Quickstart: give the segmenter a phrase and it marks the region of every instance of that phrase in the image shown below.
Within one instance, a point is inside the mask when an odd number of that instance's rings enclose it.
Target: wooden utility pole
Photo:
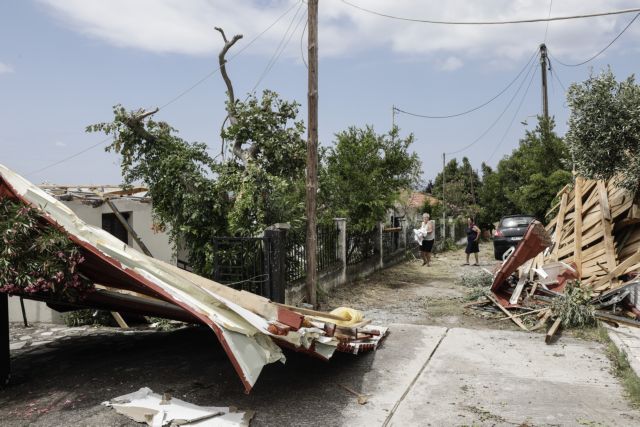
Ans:
[[[548,104],[547,83],[547,49],[544,43],[540,45],[540,62],[541,66],[542,88],[542,96],[543,116],[546,120],[549,118]]]
[[[315,308],[317,304],[316,294],[317,276],[317,238],[316,217],[317,205],[316,201],[318,184],[317,171],[318,159],[317,155],[318,131],[318,15],[318,0],[308,0],[308,125],[307,163],[306,168],[306,212],[307,222],[306,245],[305,251],[307,264],[306,275],[307,301]]]

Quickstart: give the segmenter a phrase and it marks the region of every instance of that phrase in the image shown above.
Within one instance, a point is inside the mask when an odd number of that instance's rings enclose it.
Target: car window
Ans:
[[[527,226],[535,218],[526,216],[520,217],[511,217],[502,219],[500,227],[503,228],[511,228],[522,227]]]

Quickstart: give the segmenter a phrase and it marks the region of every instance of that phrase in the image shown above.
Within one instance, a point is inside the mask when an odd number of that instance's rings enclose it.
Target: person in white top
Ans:
[[[430,220],[430,214],[424,212],[423,216],[423,220],[419,232],[422,236],[422,239],[420,249],[423,261],[423,265],[430,266],[432,251],[435,238],[435,224],[433,220]]]

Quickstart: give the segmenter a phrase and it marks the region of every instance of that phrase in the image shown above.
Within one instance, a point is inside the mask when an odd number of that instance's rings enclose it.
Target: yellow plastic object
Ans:
[[[350,326],[362,322],[364,318],[364,314],[360,311],[351,308],[345,307],[339,307],[329,312],[332,314],[340,317],[344,319],[343,321],[332,321],[336,324],[340,326]]]

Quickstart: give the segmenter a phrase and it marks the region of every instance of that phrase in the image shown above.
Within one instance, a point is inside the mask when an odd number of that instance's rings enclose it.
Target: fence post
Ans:
[[[408,226],[407,222],[405,218],[401,218],[399,222],[400,222],[400,237],[399,245],[405,252],[407,248],[407,226]]]
[[[345,218],[334,218],[338,231],[338,255],[341,261],[341,276],[340,283],[346,283],[347,256],[347,232],[346,228],[347,226]]]
[[[269,272],[271,288],[269,297],[272,301],[280,303],[285,303],[286,280],[286,229],[266,229],[263,236],[269,240],[269,252],[270,264]]]
[[[378,222],[377,228],[378,230],[378,237],[376,240],[376,244],[378,251],[379,257],[378,264],[379,268],[383,268],[384,264],[384,256],[383,251],[384,253],[383,236],[384,222]]]
[[[456,226],[457,224],[452,220],[454,219],[450,217],[449,219],[450,225],[450,232],[451,238],[455,243],[456,239]]]
[[[7,293],[0,293],[0,387],[8,384],[10,373],[10,352],[9,329],[8,298]]]

